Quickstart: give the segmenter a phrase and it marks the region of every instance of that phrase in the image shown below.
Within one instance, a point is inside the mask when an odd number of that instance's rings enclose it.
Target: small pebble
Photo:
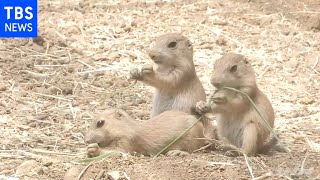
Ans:
[[[122,23],[118,26],[121,28],[127,27],[126,26],[125,22],[120,22]]]
[[[129,179],[125,176],[124,172],[118,171],[111,171],[113,172],[108,172],[107,175],[107,179],[112,180],[127,180]]]
[[[131,20],[131,26],[133,27],[137,27],[137,21],[133,20],[132,22]]]
[[[116,34],[120,34],[125,32],[125,30],[121,28],[116,28],[115,32]]]
[[[72,95],[73,94],[73,90],[70,88],[65,88],[62,90],[62,94],[66,95],[70,95],[71,94]]]
[[[7,89],[8,88],[4,85],[0,85],[0,91],[6,91]]]
[[[273,19],[272,18],[271,16],[266,16],[260,19],[260,25],[262,26],[266,26],[271,24]]]
[[[111,52],[108,57],[109,59],[114,60],[120,57],[120,55],[116,52]]]
[[[131,30],[131,26],[126,26],[124,29],[125,32],[130,32]]]
[[[220,46],[222,46],[226,45],[227,41],[224,37],[220,37],[216,40],[216,44]]]
[[[320,15],[316,16],[317,15],[313,16],[312,16],[309,21],[310,26],[310,30],[311,29],[319,30],[320,32]]]
[[[73,167],[69,169],[66,173],[64,177],[64,180],[73,180],[77,179],[77,178],[80,173],[79,169],[77,167]]]
[[[34,160],[29,160],[24,162],[19,166],[17,167],[16,174],[17,177],[28,176],[36,176],[42,174],[43,172],[42,168],[38,162]]]

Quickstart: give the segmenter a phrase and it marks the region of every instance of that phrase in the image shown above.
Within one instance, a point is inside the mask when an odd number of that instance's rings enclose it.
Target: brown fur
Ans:
[[[195,117],[186,113],[178,111],[167,111],[144,122],[139,122],[133,119],[124,111],[120,109],[111,109],[97,116],[90,126],[88,131],[85,136],[85,140],[87,144],[97,143],[101,149],[116,149],[121,151],[133,153],[134,152],[149,155],[153,155],[157,153],[186,130],[194,124],[197,120]],[[178,150],[191,152],[205,144],[204,140],[196,139],[197,138],[204,138],[203,133],[203,125],[199,121],[196,125],[166,151],[164,153],[170,150]],[[103,126],[97,127],[98,120],[105,121]]]
[[[156,39],[155,44],[148,52],[149,56],[154,62],[157,67],[156,69],[147,66],[143,67],[141,72],[134,68],[131,72],[131,77],[152,86],[156,88],[156,92],[154,97],[151,116],[155,116],[167,110],[176,110],[191,113],[191,109],[198,101],[202,100],[204,101],[206,97],[203,87],[198,77],[197,77],[193,61],[193,48],[191,42],[185,37],[180,34],[173,33],[171,34],[166,34],[161,36]],[[168,47],[171,42],[176,42],[176,47]]]
[[[211,84],[215,86],[218,89],[212,97],[213,103],[211,110],[217,115],[217,127],[219,136],[224,138],[237,147],[242,149],[246,154],[253,155],[257,153],[265,151],[266,148],[269,148],[275,144],[277,140],[273,139],[270,143],[264,143],[271,133],[261,122],[260,117],[254,109],[247,98],[241,94],[227,89],[222,89],[222,87],[230,87],[235,88],[249,95],[265,118],[269,123],[272,128],[274,124],[274,111],[270,102],[264,94],[259,89],[256,84],[255,72],[252,67],[247,61],[244,56],[233,53],[228,53],[215,62],[211,78]]]

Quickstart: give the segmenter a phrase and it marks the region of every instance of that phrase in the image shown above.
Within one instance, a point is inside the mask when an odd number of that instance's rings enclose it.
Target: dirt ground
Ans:
[[[108,174],[120,171],[124,179],[172,179],[250,179],[254,177],[258,179],[320,179],[320,14],[320,0],[269,0],[182,1],[134,2],[110,0],[106,1],[99,0],[53,1],[39,1],[39,39],[0,39],[0,179],[62,179],[69,168],[78,169],[77,176],[81,175],[81,179],[108,179]],[[196,69],[208,95],[211,88],[209,80],[212,63],[225,52],[236,52],[248,56],[257,74],[257,81],[260,88],[271,100],[276,113],[275,129],[292,153],[293,159],[287,154],[278,152],[267,156],[249,157],[246,162],[244,157],[229,157],[220,152],[201,151],[184,157],[172,157],[162,156],[154,158],[128,155],[108,158],[95,162],[81,162],[86,158],[84,136],[94,113],[113,107],[122,107],[137,119],[148,120],[153,89],[140,83],[131,86],[133,82],[127,80],[129,69],[151,62],[146,54],[146,50],[157,36],[169,32],[181,32],[194,43]]]

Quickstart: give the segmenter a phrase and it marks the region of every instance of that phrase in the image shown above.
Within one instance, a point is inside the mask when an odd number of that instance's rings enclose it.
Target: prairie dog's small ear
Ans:
[[[120,119],[129,120],[133,120],[133,119],[127,112],[120,108],[116,110],[117,116],[120,121]]]
[[[187,45],[190,49],[192,46],[192,42],[189,40],[187,40]]]
[[[244,57],[243,60],[245,64],[249,64],[249,62],[248,58]]]
[[[116,115],[119,120],[123,115],[124,114],[120,111],[122,110],[117,109],[116,111]]]

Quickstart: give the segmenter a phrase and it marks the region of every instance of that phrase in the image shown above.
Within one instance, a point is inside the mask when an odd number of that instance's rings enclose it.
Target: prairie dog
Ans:
[[[180,34],[175,33],[171,33],[160,36],[156,39],[155,44],[148,52],[148,54],[155,64],[156,68],[151,65],[149,65],[142,67],[141,71],[136,68],[130,70],[131,78],[141,81],[151,86],[155,87],[156,91],[153,102],[151,116],[151,118],[167,110],[176,110],[191,113],[191,108],[195,106],[196,102],[201,101],[205,101],[206,95],[203,87],[196,73],[193,58],[193,47],[191,43],[187,38]]]
[[[154,155],[164,148],[167,145],[194,124],[198,120],[195,117],[184,112],[178,111],[167,111],[144,122],[139,122],[133,119],[124,111],[120,109],[110,109],[96,116],[85,136],[85,142],[88,143],[87,150],[89,156],[97,156],[107,149],[115,149],[124,152],[134,153],[134,152],[146,155]],[[177,142],[167,149],[165,153],[169,150],[178,150],[190,152],[201,147],[205,144],[203,133],[203,126],[201,122],[198,122],[195,126],[180,138]]]
[[[213,102],[211,106],[211,111],[216,114],[218,135],[228,140],[232,144],[241,149],[245,153],[249,155],[255,155],[256,153],[263,152],[272,146],[277,142],[274,138],[271,142],[265,142],[269,136],[270,132],[261,121],[260,117],[251,104],[247,97],[237,92],[227,89],[223,89],[223,87],[232,87],[248,94],[272,128],[274,124],[274,111],[270,102],[264,94],[257,88],[255,73],[252,67],[243,55],[232,53],[227,53],[215,62],[211,78],[211,84],[215,86],[217,90],[211,98]],[[198,102],[196,107],[198,112],[206,113],[208,109],[204,102]]]

